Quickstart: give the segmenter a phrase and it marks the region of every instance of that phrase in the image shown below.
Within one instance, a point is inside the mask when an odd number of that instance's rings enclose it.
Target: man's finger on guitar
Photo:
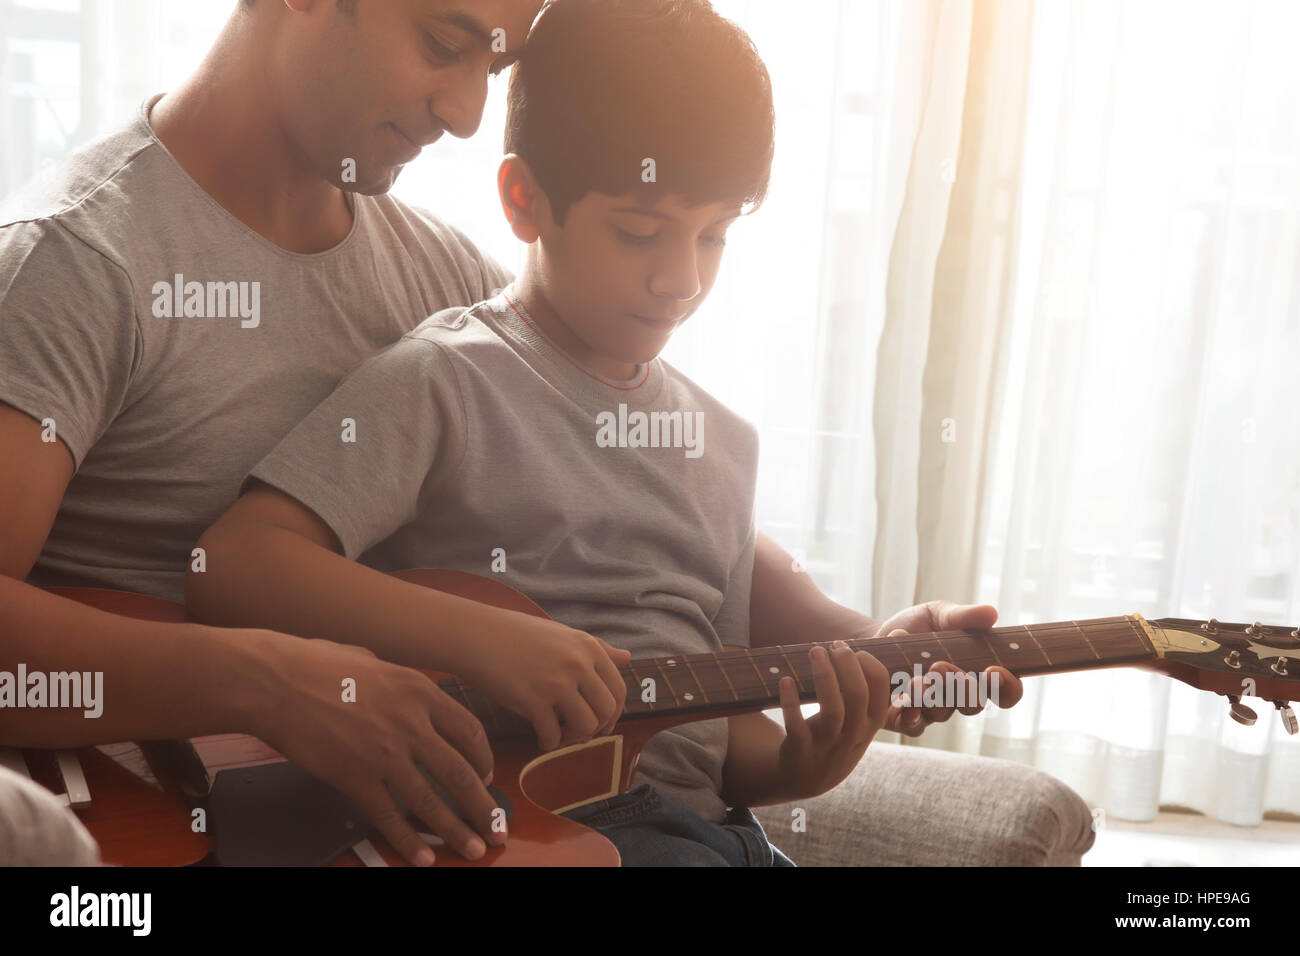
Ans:
[[[989,699],[999,708],[1010,708],[1019,703],[1023,697],[1024,690],[1023,683],[1005,667],[998,665],[986,668],[988,692]]]
[[[601,725],[601,721],[577,687],[570,693],[566,694],[557,705],[563,722],[561,746],[568,746],[589,740]]]
[[[942,722],[950,718],[954,708],[943,706],[946,690],[941,663],[932,666],[923,676],[913,678],[911,687],[912,701],[919,706],[919,712],[922,718],[921,729],[931,723]]]
[[[466,708],[460,705],[434,684],[434,692],[429,707],[431,721],[438,734],[460,753],[478,773],[480,779],[489,779],[494,767],[494,760],[488,736],[480,721]]]
[[[793,678],[786,676],[781,678],[778,684],[779,699],[783,713],[783,721],[786,736],[802,750],[806,751],[812,748],[812,731],[802,713],[796,685]]]
[[[507,834],[498,827],[494,828],[494,812],[498,809],[496,802],[471,766],[449,745],[432,734],[428,739],[415,742],[415,756],[419,763],[441,784],[469,821],[468,825],[476,829],[490,844],[497,845],[505,842]],[[464,857],[472,848],[469,838],[474,836],[467,828],[462,835],[463,842],[452,843]],[[444,839],[448,839],[448,833],[437,831]]]
[[[896,719],[890,726],[899,733],[911,737],[919,737],[927,725],[922,711],[916,707],[899,707]]]
[[[410,864],[416,866],[431,866],[436,858],[434,851],[409,824],[389,793],[382,786],[356,799],[373,824],[397,853]]]
[[[412,814],[426,826],[429,832],[445,841],[450,847],[466,859],[477,860],[486,853],[486,843],[448,807],[412,762],[395,774],[390,784]],[[433,768],[429,768],[432,775],[451,790],[448,781],[457,780],[456,773],[440,778]],[[472,771],[464,764],[464,773],[472,776]],[[475,783],[481,787],[481,781],[474,779]]]
[[[813,736],[832,738],[837,737],[843,726],[845,714],[845,704],[832,654],[824,647],[815,644],[809,651],[810,665],[819,710]]]
[[[905,692],[908,703],[901,708],[899,720],[899,732],[912,737],[920,736],[928,725],[929,712],[922,707],[924,687],[924,678],[913,677],[908,683]]]
[[[871,698],[871,692],[868,684],[867,675],[859,659],[859,652],[854,652],[844,641],[837,641],[831,652],[831,658],[834,665],[845,709],[845,714],[841,732],[853,732],[863,725]]]
[[[581,694],[597,719],[598,725],[593,732],[593,736],[602,736],[611,729],[618,716],[618,705],[609,687],[600,680],[596,675],[580,684]]]

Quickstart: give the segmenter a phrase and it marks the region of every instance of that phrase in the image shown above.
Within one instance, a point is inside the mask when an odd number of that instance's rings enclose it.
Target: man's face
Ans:
[[[540,278],[548,300],[564,324],[591,353],[586,357],[634,365],[649,361],[662,351],[672,333],[700,307],[712,288],[721,264],[728,226],[741,214],[738,203],[718,202],[693,206],[670,194],[650,203],[630,195],[617,197],[592,192],[569,207],[564,227],[556,226],[542,194],[538,218]]]
[[[389,190],[404,166],[445,132],[463,138],[473,135],[481,122],[490,75],[504,70],[514,61],[541,6],[541,0],[358,0],[351,15],[332,0],[320,0],[290,15],[273,52],[271,90],[281,90],[280,112],[287,136],[322,177],[347,190],[374,195]]]

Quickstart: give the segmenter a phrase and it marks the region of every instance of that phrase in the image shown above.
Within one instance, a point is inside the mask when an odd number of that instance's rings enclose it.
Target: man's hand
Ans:
[[[997,620],[997,611],[992,605],[957,605],[950,601],[936,600],[902,610],[881,624],[875,633],[877,637],[928,633],[951,630],[992,628]],[[953,707],[904,706],[894,701],[885,719],[884,728],[913,737],[919,736],[930,723],[947,721],[954,711]],[[1023,684],[1008,670],[1000,665],[985,669],[991,684],[997,688],[996,704],[1004,709],[1013,706],[1023,697]],[[914,678],[904,695],[911,701],[923,701],[924,678]],[[962,673],[962,669],[949,662],[941,661],[931,665],[930,673]],[[976,715],[983,709],[979,704],[959,708],[961,713],[968,716]],[[975,700],[974,694],[968,694],[966,699]],[[997,684],[993,683],[995,673]]]
[[[778,684],[786,736],[779,749],[778,762],[784,783],[801,797],[818,795],[833,788],[850,774],[883,724],[889,709],[889,676],[881,663],[865,651],[853,652],[844,641],[836,641],[829,654],[824,647],[814,646],[809,655],[820,712],[808,719],[803,718],[794,678],[784,676]]]
[[[433,863],[433,851],[412,827],[392,796],[394,792],[429,829],[467,859],[479,859],[487,849],[482,839],[440,799],[418,768],[422,767],[452,795],[482,835],[495,845],[505,841],[505,833],[492,831],[494,803],[485,786],[491,779],[493,759],[484,730],[477,719],[417,670],[382,661],[367,649],[262,630],[230,630],[231,642],[240,641],[256,663],[250,671],[255,700],[274,704],[250,704],[250,730],[301,768],[354,799],[398,853],[415,866]],[[343,680],[354,680],[355,700],[344,700]]]

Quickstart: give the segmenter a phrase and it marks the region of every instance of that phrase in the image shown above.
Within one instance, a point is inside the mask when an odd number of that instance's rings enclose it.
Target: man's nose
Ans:
[[[446,121],[450,133],[455,137],[465,139],[472,137],[479,130],[484,112],[488,90],[488,71],[475,69],[472,73],[468,70],[459,73],[455,82],[450,88],[444,88],[430,100],[430,110]]]

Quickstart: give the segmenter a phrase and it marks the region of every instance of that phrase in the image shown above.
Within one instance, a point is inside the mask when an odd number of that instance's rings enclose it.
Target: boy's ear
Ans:
[[[537,226],[539,211],[539,200],[544,200],[525,161],[516,154],[509,154],[502,160],[498,173],[498,190],[504,213],[516,237],[527,243],[536,242],[540,236]]]

